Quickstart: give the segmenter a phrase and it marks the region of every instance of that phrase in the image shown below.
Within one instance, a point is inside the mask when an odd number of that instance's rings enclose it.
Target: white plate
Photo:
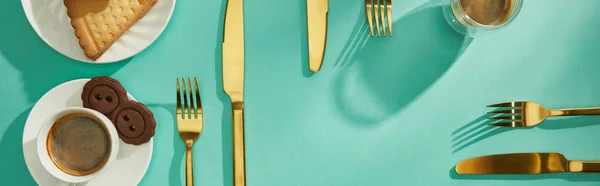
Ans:
[[[66,13],[66,8],[64,5],[64,0],[21,0],[24,11],[31,25],[36,32],[47,44],[60,53],[68,57],[79,61],[91,63],[108,63],[117,62],[131,57],[137,54],[152,44],[164,30],[171,18],[175,6],[176,0],[159,0],[150,11],[121,37],[99,58],[95,61],[86,57],[83,52],[78,43],[78,39],[74,36],[74,30],[70,23],[70,19]]]
[[[40,161],[37,156],[36,147],[36,140],[38,132],[45,119],[59,110],[68,107],[82,107],[83,105],[81,98],[82,88],[89,79],[82,79],[80,80],[75,80],[64,83],[48,91],[33,107],[26,121],[23,134],[23,152],[25,161],[30,173],[38,185],[55,185],[57,179],[50,175],[42,166]],[[116,160],[108,167],[106,171],[93,180],[89,181],[85,186],[133,186],[138,184],[145,174],[151,161],[153,145],[153,138],[147,143],[137,146],[126,144],[121,141],[119,145],[120,148]],[[129,100],[135,100],[132,96],[128,94]]]

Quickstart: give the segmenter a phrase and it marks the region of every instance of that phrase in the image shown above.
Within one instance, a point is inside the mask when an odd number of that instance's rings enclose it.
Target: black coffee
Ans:
[[[464,12],[472,19],[478,23],[491,26],[498,25],[505,23],[509,19],[512,12],[513,4],[513,0],[460,0],[460,3]]]
[[[49,155],[57,167],[64,172],[71,175],[80,176],[88,175],[94,173],[104,165],[109,158],[111,145],[109,135],[107,130],[95,117],[85,114],[71,114],[63,117],[56,121],[48,134],[47,145]]]

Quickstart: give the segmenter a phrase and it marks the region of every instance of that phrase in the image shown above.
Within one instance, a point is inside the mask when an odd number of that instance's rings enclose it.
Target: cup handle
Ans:
[[[73,183],[65,182],[61,180],[58,180],[56,184],[54,185],[57,186],[75,186],[78,184]]]

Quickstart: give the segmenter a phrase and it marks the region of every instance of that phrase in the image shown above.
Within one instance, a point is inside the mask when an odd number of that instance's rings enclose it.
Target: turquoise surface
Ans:
[[[600,117],[558,118],[547,121],[537,128],[513,130],[486,126],[485,115],[488,104],[516,100],[532,100],[551,108],[586,107],[600,106],[600,62],[600,0],[539,0],[525,1],[520,15],[512,24],[500,30],[478,33],[472,41],[454,33],[444,21],[440,7],[426,1],[414,0],[394,0],[394,38],[371,38],[366,31],[363,1],[330,0],[329,38],[324,65],[320,72],[312,74],[308,69],[305,5],[304,0],[245,0],[246,66],[246,110],[247,186],[272,186],[461,185],[505,185],[542,186],[600,185],[600,174],[513,175],[503,176],[459,176],[450,171],[458,161],[471,157],[499,153],[552,151],[564,153],[569,159],[600,160]],[[228,97],[222,91],[220,46],[225,1],[178,0],[172,20],[162,36],[148,49],[126,61],[107,65],[93,65],[76,62],[57,53],[40,39],[29,25],[18,0],[1,0],[0,5],[0,161],[0,185],[35,185],[23,161],[21,140],[24,123],[31,108],[44,93],[53,87],[69,80],[105,75],[119,79],[135,98],[147,104],[155,114],[158,122],[151,165],[140,185],[184,185],[184,147],[176,133],[173,113],[175,100],[174,85],[176,77],[194,76],[199,78],[204,109],[204,130],[194,149],[194,177],[197,185],[231,185],[231,115]]]

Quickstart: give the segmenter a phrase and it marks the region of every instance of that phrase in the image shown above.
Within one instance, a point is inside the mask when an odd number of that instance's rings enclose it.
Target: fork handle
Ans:
[[[194,185],[193,178],[193,173],[192,154],[192,146],[190,145],[186,145],[186,186],[192,186]]]
[[[551,116],[572,116],[591,115],[600,115],[600,107],[596,107],[592,108],[579,108],[567,109],[551,110],[550,113]]]
[[[233,148],[234,158],[234,186],[246,186],[245,181],[246,183],[245,176],[245,155],[244,132],[244,125],[243,106],[238,105],[234,104],[233,113],[233,142],[234,150]]]
[[[596,173],[600,172],[600,161],[575,161],[573,160],[568,162],[568,168],[569,172],[579,172]]]

